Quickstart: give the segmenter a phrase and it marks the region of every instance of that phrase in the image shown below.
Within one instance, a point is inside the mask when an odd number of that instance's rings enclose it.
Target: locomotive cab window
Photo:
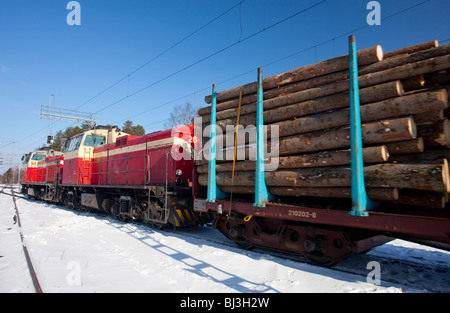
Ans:
[[[34,154],[31,159],[33,161],[40,161],[45,159],[46,157],[46,155],[44,154]]]
[[[84,145],[87,146],[94,147],[105,144],[106,142],[106,140],[104,136],[91,135],[87,135],[84,141]]]
[[[25,154],[22,158],[23,164],[27,164],[30,159],[30,155],[32,154]]]
[[[82,136],[78,136],[80,137],[75,138],[74,143],[74,149],[72,150],[78,150],[80,146],[82,140]]]
[[[73,138],[72,138],[67,142],[65,152],[67,152],[79,149],[79,147],[81,143],[83,136],[81,135]]]
[[[65,152],[67,152],[72,151],[73,143],[74,145],[75,138],[70,139],[68,142],[67,141]]]

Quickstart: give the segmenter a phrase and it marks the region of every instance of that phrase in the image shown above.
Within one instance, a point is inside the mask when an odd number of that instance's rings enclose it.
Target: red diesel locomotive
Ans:
[[[137,219],[159,228],[165,225],[171,225],[175,227],[194,225],[199,222],[199,216],[192,210],[191,180],[194,163],[191,157],[182,158],[183,154],[190,154],[192,149],[193,125],[141,136],[132,136],[122,132],[116,127],[105,127],[101,126],[70,138],[66,144],[62,155],[51,150],[35,151],[23,157],[24,163],[21,178],[22,192],[31,197],[62,203],[72,208],[87,210],[97,209],[113,215],[121,220],[132,220]]]

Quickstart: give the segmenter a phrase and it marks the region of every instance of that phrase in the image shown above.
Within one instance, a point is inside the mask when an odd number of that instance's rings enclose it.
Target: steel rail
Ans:
[[[31,259],[26,245],[24,241],[24,236],[23,236],[21,224],[19,212],[16,202],[16,198],[15,193],[13,189],[11,189],[11,195],[13,199],[15,209],[16,213],[15,218],[18,224],[22,246],[25,256],[30,274],[33,284],[36,293],[43,293],[43,292],[38,279],[34,268]],[[1,192],[8,195],[10,194],[3,192],[3,189]]]

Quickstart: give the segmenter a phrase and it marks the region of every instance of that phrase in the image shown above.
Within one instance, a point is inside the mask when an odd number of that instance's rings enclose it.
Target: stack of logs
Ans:
[[[383,54],[382,47],[378,46],[358,51],[359,77],[365,182],[368,195],[370,199],[437,209],[445,209],[450,189],[449,167],[447,160],[450,155],[450,126],[448,104],[450,89],[450,45],[439,46],[437,40]],[[280,198],[286,196],[351,198],[349,86],[348,56],[342,56],[263,79],[264,99],[264,125],[279,125],[279,168],[264,174],[269,193]],[[242,92],[239,126],[256,125],[256,109],[257,83],[255,82],[217,93],[217,124],[225,133],[226,125],[237,125],[239,99]],[[233,158],[217,162],[217,184],[221,191],[246,194],[254,192],[254,179],[255,162],[247,158],[255,145],[248,141],[237,149],[245,149],[246,160],[236,160],[234,178],[232,183]],[[208,169],[207,160],[197,161],[200,184],[206,186]],[[211,106],[198,110],[205,128],[210,122]],[[228,150],[234,150],[234,138],[227,137]],[[211,96],[206,96],[205,103],[211,103]],[[203,144],[210,139],[204,133]],[[226,149],[217,152],[218,159]],[[218,141],[224,139],[225,135],[217,137]]]

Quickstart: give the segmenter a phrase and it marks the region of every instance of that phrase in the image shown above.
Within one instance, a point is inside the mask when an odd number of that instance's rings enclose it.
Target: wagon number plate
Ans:
[[[288,215],[291,216],[301,217],[308,218],[316,218],[317,216],[316,212],[312,212],[312,213],[307,211],[297,210],[288,210]]]
[[[206,201],[202,200],[195,199],[194,202],[194,209],[195,211],[206,212]]]

